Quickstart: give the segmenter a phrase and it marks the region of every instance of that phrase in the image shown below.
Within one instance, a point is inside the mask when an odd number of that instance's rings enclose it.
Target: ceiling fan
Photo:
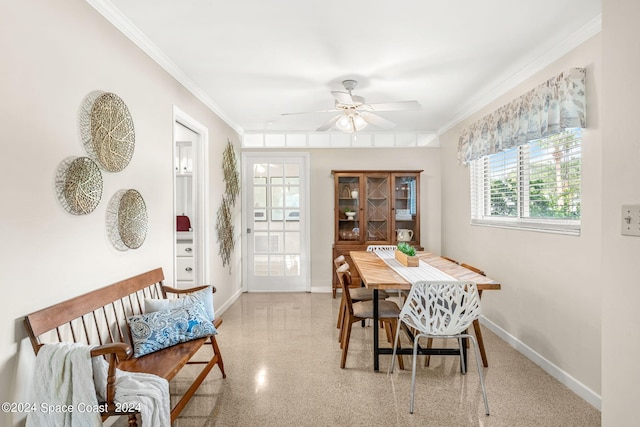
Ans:
[[[370,124],[382,129],[390,129],[395,127],[395,123],[374,113],[377,112],[419,110],[421,107],[417,101],[405,101],[388,103],[366,104],[363,97],[351,94],[357,84],[357,80],[344,80],[342,83],[347,92],[339,91],[330,91],[335,99],[335,108],[317,112],[340,112],[326,123],[318,128],[317,131],[326,131],[334,127],[345,132],[350,133],[361,130]],[[294,114],[306,114],[304,113],[289,113],[283,115]]]

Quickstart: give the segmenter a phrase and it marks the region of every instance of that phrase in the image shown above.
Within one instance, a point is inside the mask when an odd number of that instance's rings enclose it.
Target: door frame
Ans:
[[[248,165],[248,159],[264,159],[267,161],[271,158],[284,157],[301,158],[304,163],[304,185],[300,188],[305,192],[304,203],[301,207],[304,211],[307,220],[303,222],[305,226],[301,232],[304,236],[303,255],[301,258],[301,264],[305,266],[303,275],[303,279],[305,283],[304,292],[311,292],[311,270],[310,236],[311,222],[310,199],[310,152],[275,152],[253,151],[242,151],[242,178],[246,177]],[[248,235],[246,231],[250,223],[253,210],[248,207],[247,196],[248,185],[242,185],[242,205],[248,208],[242,210],[242,234],[242,257],[244,261],[242,264],[242,292],[248,292],[248,245],[247,243]]]
[[[210,244],[209,221],[205,220],[209,217],[209,160],[207,155],[209,142],[209,129],[173,104],[172,141],[173,158],[172,162],[173,202],[173,270],[172,278],[174,287],[177,283],[177,264],[176,189],[176,143],[175,126],[179,124],[199,135],[198,141],[194,141],[192,149],[193,161],[192,183],[194,187],[193,196],[195,218],[193,222],[193,244],[195,255],[194,265],[196,285],[201,284],[211,284],[210,273],[209,250]]]

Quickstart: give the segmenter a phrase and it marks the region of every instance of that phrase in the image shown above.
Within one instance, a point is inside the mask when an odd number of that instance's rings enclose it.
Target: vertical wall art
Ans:
[[[234,247],[234,227],[231,207],[234,206],[240,189],[240,182],[238,173],[237,161],[233,145],[228,138],[222,158],[223,177],[225,182],[225,193],[222,198],[222,202],[219,209],[218,208],[216,227],[218,237],[219,251],[223,262],[223,266],[230,265],[230,260]]]
[[[219,249],[219,254],[222,256],[223,266],[230,265],[231,254],[234,248],[234,227],[233,223],[230,203],[226,196],[222,196],[222,201],[217,213],[216,229],[218,237]]]
[[[223,172],[225,184],[225,192],[227,197],[232,205],[235,205],[236,199],[240,190],[240,182],[239,175],[234,147],[229,138],[227,141],[227,145],[223,153]]]

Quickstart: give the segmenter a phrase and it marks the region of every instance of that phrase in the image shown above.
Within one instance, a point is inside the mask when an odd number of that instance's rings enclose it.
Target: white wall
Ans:
[[[596,35],[568,54],[488,105],[441,136],[442,158],[443,253],[481,268],[502,284],[502,290],[483,294],[483,313],[489,325],[506,339],[593,404],[599,407],[601,390],[600,365],[601,302],[602,217],[601,213],[602,193],[602,142],[600,118],[600,99],[602,90],[601,35]],[[587,67],[587,129],[583,132],[582,179],[582,230],[578,237],[470,225],[469,169],[457,165],[456,150],[461,129],[555,75],[571,67]]]
[[[622,204],[640,204],[640,193],[638,186],[640,179],[640,138],[638,130],[640,87],[638,80],[640,65],[640,3],[636,0],[603,0],[603,82],[602,99],[603,123],[602,248],[603,258],[602,265],[603,275],[600,285],[602,300],[602,426],[611,427],[640,426],[640,413],[637,408],[640,398],[638,353],[640,349],[640,311],[637,304],[640,299],[640,238],[620,235],[620,213]]]
[[[156,267],[162,267],[167,278],[173,278],[173,230],[172,109],[174,104],[208,128],[209,137],[211,212],[215,214],[223,191],[221,156],[228,137],[237,143],[239,138],[232,129],[205,107],[83,0],[59,2],[36,1],[3,3],[0,19],[0,95],[2,165],[0,224],[0,280],[3,296],[0,300],[0,401],[15,401],[22,398],[34,353],[25,336],[22,320],[24,315],[60,301]],[[89,215],[75,216],[66,212],[58,202],[54,187],[54,179],[58,165],[65,157],[85,155],[79,136],[77,120],[79,107],[84,97],[93,90],[113,91],[125,101],[134,120],[136,139],[134,155],[126,169],[118,173],[103,172],[104,184],[102,200],[96,210]],[[146,241],[139,249],[120,252],[112,247],[105,230],[105,215],[108,202],[116,190],[134,187],[143,195],[148,211],[149,224]],[[240,290],[239,257],[234,258],[232,272],[221,266],[216,244],[215,227],[210,226],[212,284],[218,286],[217,305],[222,306]],[[13,425],[12,414],[1,414],[0,425]]]

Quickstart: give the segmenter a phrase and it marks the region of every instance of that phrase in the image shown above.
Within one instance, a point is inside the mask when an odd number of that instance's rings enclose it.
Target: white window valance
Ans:
[[[559,133],[568,128],[586,128],[585,80],[586,74],[585,68],[573,68],[550,79],[523,95],[467,127],[460,134],[458,146],[458,163],[466,165],[470,161],[514,147],[521,145],[533,140]]]

